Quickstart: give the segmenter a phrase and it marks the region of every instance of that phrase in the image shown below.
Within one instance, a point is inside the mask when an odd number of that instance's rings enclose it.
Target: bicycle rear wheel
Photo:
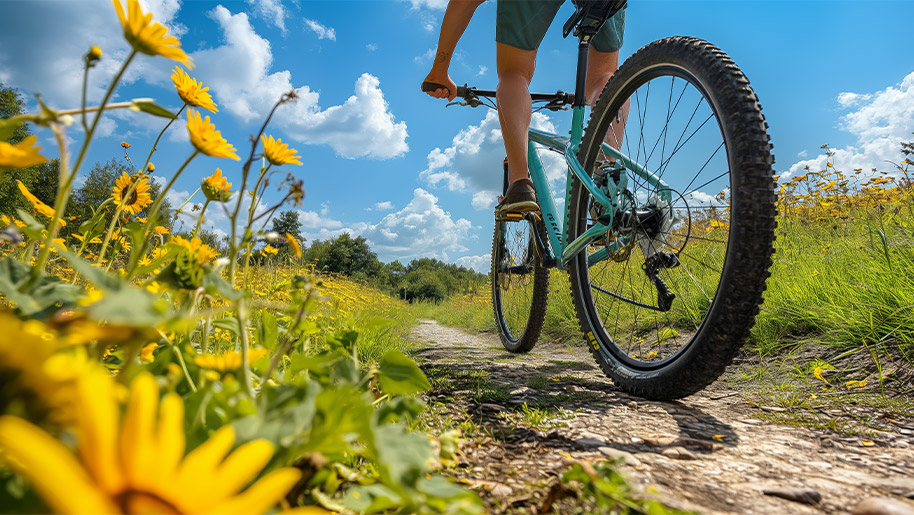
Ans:
[[[630,190],[610,232],[574,258],[569,269],[573,301],[592,354],[605,373],[626,391],[651,399],[675,399],[695,393],[718,378],[746,340],[758,312],[772,260],[776,212],[771,147],[760,105],[745,76],[727,55],[709,43],[695,38],[675,37],[650,43],[628,59],[609,81],[593,111],[578,155],[582,165],[596,175],[605,174],[606,180],[628,181]],[[586,189],[575,180],[570,197],[569,241],[580,235],[603,214]],[[600,149],[604,140],[661,178],[672,191],[659,191],[657,186],[627,170],[617,170]]]
[[[537,253],[532,231],[539,230],[540,235],[544,234],[541,220],[533,221],[529,217],[515,221],[496,221],[492,249],[492,303],[499,336],[504,347],[510,352],[521,353],[530,351],[537,341],[543,326],[548,298],[548,273]]]

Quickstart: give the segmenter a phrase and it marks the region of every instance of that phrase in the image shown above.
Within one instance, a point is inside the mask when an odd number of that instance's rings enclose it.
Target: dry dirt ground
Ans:
[[[584,346],[542,341],[528,355],[506,353],[494,334],[472,334],[423,320],[411,335],[418,345],[415,355],[433,384],[429,396],[431,426],[462,426],[466,437],[458,463],[449,473],[481,494],[491,513],[540,513],[550,488],[573,461],[593,461],[624,457],[620,470],[636,490],[676,508],[710,514],[725,513],[757,514],[856,513],[914,514],[914,428],[914,413],[874,413],[864,432],[850,433],[772,423],[771,418],[792,409],[756,403],[738,364],[721,379],[703,392],[677,402],[650,402],[624,393],[603,376]],[[840,419],[842,409],[830,414]]]

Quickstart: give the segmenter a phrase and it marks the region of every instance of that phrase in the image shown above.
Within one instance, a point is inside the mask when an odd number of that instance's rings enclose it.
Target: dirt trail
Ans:
[[[622,471],[640,491],[653,487],[661,500],[674,507],[708,513],[851,513],[865,500],[879,497],[883,510],[895,503],[895,510],[867,512],[914,514],[914,457],[914,417],[886,416],[879,434],[859,436],[768,423],[754,417],[784,408],[751,406],[732,372],[701,393],[678,402],[650,402],[624,393],[604,377],[583,345],[576,346],[541,341],[530,354],[516,355],[505,352],[494,334],[473,335],[424,320],[412,333],[420,348],[415,355],[433,382],[430,403],[442,416],[471,420],[478,429],[475,439],[464,446],[465,460],[457,465],[455,476],[478,488],[492,512],[536,513],[555,478],[569,466],[570,459],[593,460],[624,455]],[[556,415],[546,420],[522,421],[524,403]]]

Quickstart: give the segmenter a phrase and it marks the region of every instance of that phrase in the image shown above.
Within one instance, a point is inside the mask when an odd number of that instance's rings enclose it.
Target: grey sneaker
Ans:
[[[496,220],[504,220],[512,217],[509,215],[516,215],[528,212],[534,212],[540,209],[536,200],[535,192],[533,184],[530,179],[522,179],[514,182],[510,185],[507,191],[495,209]]]

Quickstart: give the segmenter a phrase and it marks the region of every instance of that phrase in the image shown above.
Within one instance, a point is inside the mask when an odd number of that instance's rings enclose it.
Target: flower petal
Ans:
[[[295,484],[301,476],[301,472],[294,468],[281,468],[270,473],[257,482],[241,494],[215,506],[210,507],[208,512],[223,514],[242,514],[263,513],[278,503],[289,491]]]
[[[84,469],[69,450],[56,440],[31,423],[13,416],[0,416],[0,447],[9,462],[23,474],[47,503],[52,510],[59,513],[119,513],[117,509],[106,497],[92,481]]]

